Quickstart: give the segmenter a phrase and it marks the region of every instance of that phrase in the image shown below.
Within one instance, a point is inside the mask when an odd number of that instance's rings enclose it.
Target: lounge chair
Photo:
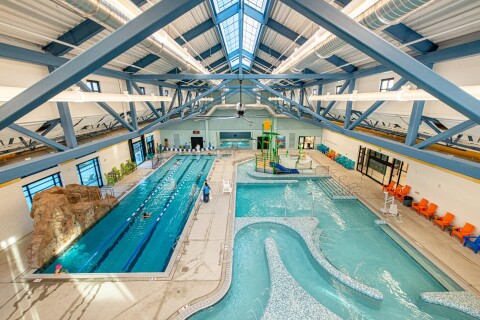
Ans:
[[[229,180],[222,180],[223,186],[223,193],[229,193],[231,194],[233,190],[232,191],[232,187],[231,184]]]
[[[420,210],[421,209],[426,209],[428,204],[428,200],[424,198],[422,198],[420,202],[413,202],[412,205],[412,209],[416,210],[418,213]]]
[[[438,206],[436,204],[432,203],[430,203],[430,204],[426,209],[422,209],[417,213],[424,215],[426,219],[429,219],[435,215],[436,211]]]
[[[475,228],[475,226],[469,223],[466,223],[463,228],[453,228],[452,231],[451,236],[455,236],[459,238],[461,243],[463,242],[465,236],[466,237],[470,237],[472,234]]]
[[[394,196],[395,194],[400,193],[403,188],[403,186],[399,184],[398,183],[396,187],[395,188],[395,189],[388,191],[388,192],[390,196]]]
[[[434,220],[433,225],[438,224],[441,228],[443,232],[445,230],[443,229],[447,226],[451,225],[452,222],[455,217],[456,216],[449,212],[447,212],[445,216],[441,217],[434,217]]]
[[[472,248],[474,251],[476,255],[480,248],[480,237],[476,236],[465,236],[464,239],[464,246],[468,246]]]
[[[409,185],[406,185],[399,193],[395,193],[394,196],[395,198],[399,200],[403,200],[403,198],[407,196],[411,188]]]
[[[397,184],[393,181],[391,182],[389,182],[391,183],[387,185],[383,185],[382,191],[386,191],[388,192],[394,189],[395,188],[395,184]]]

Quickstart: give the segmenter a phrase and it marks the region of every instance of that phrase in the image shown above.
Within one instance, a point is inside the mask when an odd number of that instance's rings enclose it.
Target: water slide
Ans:
[[[274,167],[276,168],[278,173],[293,174],[299,174],[299,171],[297,169],[287,168],[277,163],[274,163]]]

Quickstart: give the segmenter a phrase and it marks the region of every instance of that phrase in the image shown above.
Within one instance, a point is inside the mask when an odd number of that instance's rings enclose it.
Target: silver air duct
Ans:
[[[372,31],[374,31],[391,24],[400,20],[417,9],[434,0],[383,0],[378,2],[360,15],[355,20]],[[333,34],[324,41],[315,47],[314,51],[291,68],[292,73],[299,73],[319,59],[325,59],[340,51],[344,46],[347,43]]]
[[[53,0],[58,4],[69,10],[73,10],[81,15],[94,21],[111,31],[116,30],[126,24],[130,19],[110,4],[102,0]],[[164,49],[164,45],[153,37],[149,37],[140,42],[140,45],[146,48],[149,52],[160,56],[183,71],[190,71],[192,70],[191,66],[176,55]]]

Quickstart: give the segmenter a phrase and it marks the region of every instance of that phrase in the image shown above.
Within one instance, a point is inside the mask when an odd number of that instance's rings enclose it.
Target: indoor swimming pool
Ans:
[[[219,146],[219,149],[251,149],[251,146],[250,141],[222,141]]]
[[[232,281],[229,291],[218,303],[194,315],[190,319],[260,319],[264,317],[271,319],[283,319],[281,314],[273,315],[265,313],[272,289],[271,280],[265,244],[267,238],[272,238],[278,249],[281,260],[287,271],[308,294],[339,317],[345,319],[474,319],[464,313],[424,302],[419,295],[424,292],[463,291],[458,285],[425,258],[413,257],[406,252],[419,253],[403,240],[391,235],[392,230],[384,231],[385,226],[376,224],[378,217],[358,200],[332,200],[314,179],[304,179],[297,183],[237,184],[236,195],[236,220],[254,217],[308,217],[313,216],[319,220],[319,224],[313,235],[313,243],[333,266],[353,278],[381,292],[384,300],[377,300],[349,287],[330,274],[315,260],[302,237],[295,231],[285,226],[273,223],[260,223],[248,226],[240,230],[235,237]],[[237,172],[240,177],[252,163],[239,165]],[[297,319],[303,319],[300,313]]]
[[[209,155],[187,156],[178,155],[172,158],[140,184],[131,192],[99,222],[53,261],[47,264],[43,269],[39,269],[36,273],[54,273],[56,264],[62,264],[63,269],[71,273],[112,273],[135,272],[160,272],[165,271],[180,236],[215,158]],[[144,213],[152,214],[149,218],[143,218]]]

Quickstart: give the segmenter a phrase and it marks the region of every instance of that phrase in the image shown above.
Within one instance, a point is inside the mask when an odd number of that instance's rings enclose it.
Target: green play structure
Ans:
[[[260,172],[267,173],[275,174],[280,173],[299,173],[298,170],[286,168],[280,165],[280,158],[278,152],[280,140],[276,138],[281,134],[273,132],[272,120],[265,120],[262,125],[261,153],[262,154],[256,154],[255,170]]]

